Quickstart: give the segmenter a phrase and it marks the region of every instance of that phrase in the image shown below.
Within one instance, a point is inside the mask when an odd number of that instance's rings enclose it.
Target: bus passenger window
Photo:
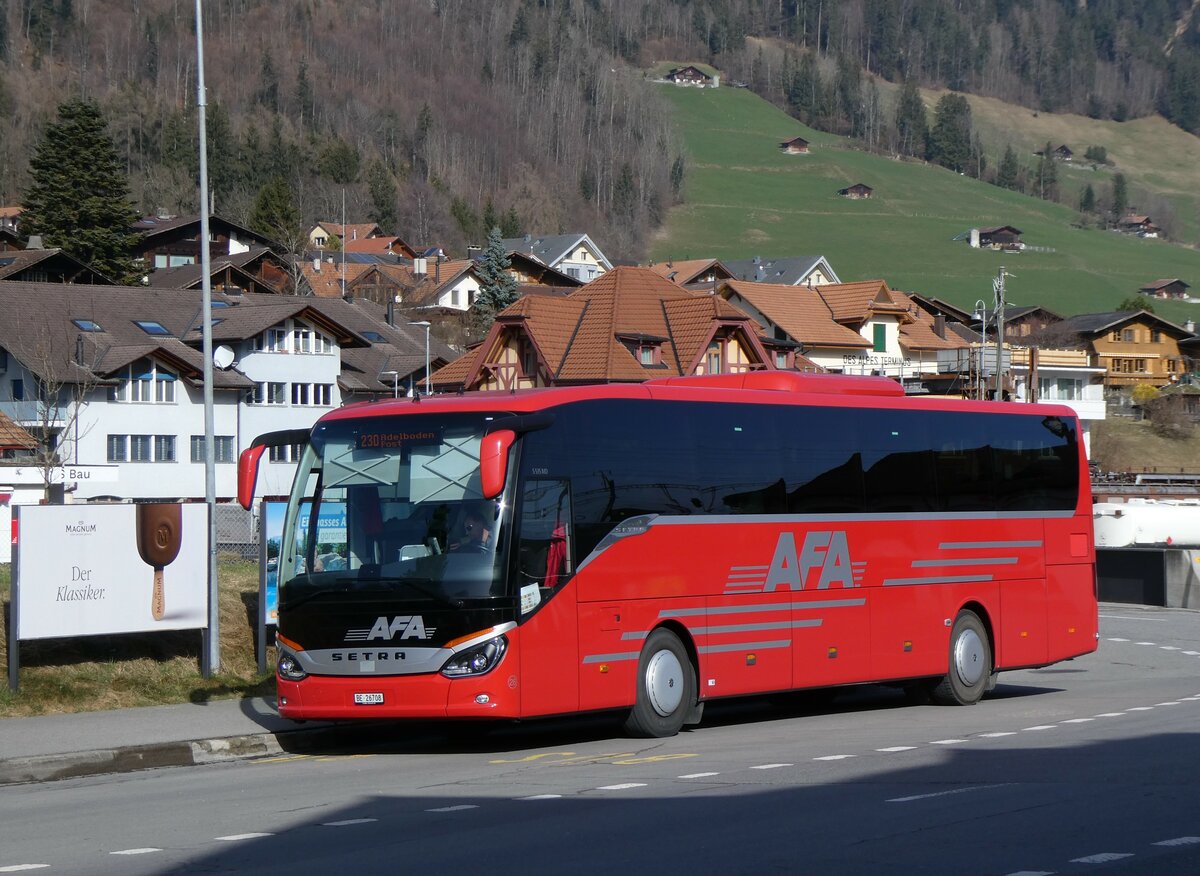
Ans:
[[[518,565],[523,582],[537,584],[540,588],[552,589],[564,582],[571,572],[569,542],[571,519],[569,489],[566,481],[541,479],[527,481],[522,499],[522,509],[518,539]]]

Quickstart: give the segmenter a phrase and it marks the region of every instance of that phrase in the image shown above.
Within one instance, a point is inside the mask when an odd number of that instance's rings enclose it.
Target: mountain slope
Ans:
[[[672,211],[650,248],[653,261],[703,257],[738,258],[825,254],[844,281],[881,277],[895,288],[937,296],[969,309],[977,299],[992,301],[992,279],[1003,264],[1013,275],[1008,284],[1008,303],[1044,306],[1062,315],[1110,310],[1144,284],[1161,277],[1178,277],[1200,287],[1200,252],[1168,243],[1073,227],[1078,215],[1068,208],[1028,197],[918,162],[899,161],[850,149],[847,140],[808,129],[745,89],[726,88],[702,90],[664,87],[689,158],[684,203]],[[1048,250],[1009,255],[974,249],[952,239],[969,228],[1004,224],[1020,227],[1027,245]],[[1179,323],[1200,313],[1200,308],[1181,302],[1155,302],[1156,313]],[[853,201],[839,197],[836,190],[860,181],[876,189],[872,200]],[[799,134],[812,142],[811,155],[784,155],[778,144]]]

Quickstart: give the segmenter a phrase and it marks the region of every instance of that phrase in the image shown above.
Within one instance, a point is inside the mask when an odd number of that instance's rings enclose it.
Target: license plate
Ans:
[[[354,703],[357,705],[378,705],[384,703],[384,694],[381,692],[371,692],[367,693],[354,693]]]

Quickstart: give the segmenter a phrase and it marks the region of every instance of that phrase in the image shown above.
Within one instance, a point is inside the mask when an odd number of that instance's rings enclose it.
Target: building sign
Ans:
[[[32,639],[166,630],[207,628],[208,620],[208,509],[206,504],[160,504],[20,506],[14,569],[17,638]]]

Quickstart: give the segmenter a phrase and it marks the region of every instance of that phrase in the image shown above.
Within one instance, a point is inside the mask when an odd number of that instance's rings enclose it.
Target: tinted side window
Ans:
[[[803,407],[785,407],[777,410],[781,423],[779,453],[788,490],[787,512],[792,513],[857,513],[864,509],[863,460],[857,444],[858,411],[851,409]]]
[[[991,438],[987,427],[990,419],[977,415],[940,412],[932,415],[930,430],[933,450],[934,480],[937,493],[937,510],[953,512],[994,511],[996,507]]]
[[[862,410],[856,440],[861,448],[866,502],[865,510],[872,513],[907,512],[927,512],[935,509],[936,497],[929,415],[924,411]]]
[[[998,510],[1065,510],[1075,508],[1078,489],[1078,447],[1073,424],[1055,417],[996,417],[996,426],[992,441],[996,478]]]

